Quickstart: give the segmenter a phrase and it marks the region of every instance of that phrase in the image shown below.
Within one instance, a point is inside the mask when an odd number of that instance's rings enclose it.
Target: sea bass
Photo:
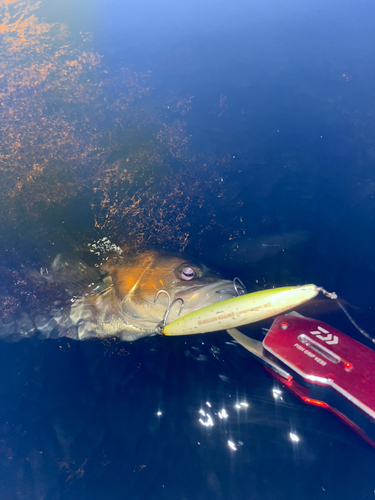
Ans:
[[[44,274],[49,283],[57,283],[64,288],[69,297],[67,303],[57,303],[50,314],[26,314],[22,312],[11,318],[0,323],[0,336],[18,339],[38,334],[42,338],[55,338],[64,336],[79,340],[94,338],[118,337],[124,341],[131,341],[157,333],[161,322],[169,323],[198,309],[229,298],[245,292],[241,286],[225,279],[217,272],[194,259],[151,251],[130,258],[120,257],[107,261],[97,268],[90,267],[80,259],[73,259],[58,255],[49,269]]]

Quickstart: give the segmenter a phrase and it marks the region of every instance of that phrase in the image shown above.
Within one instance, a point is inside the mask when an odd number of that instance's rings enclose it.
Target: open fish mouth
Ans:
[[[187,287],[181,292],[177,293],[170,301],[170,305],[173,302],[179,301],[179,308],[180,314],[183,310],[185,315],[188,313],[203,307],[247,293],[245,285],[237,277],[233,281],[227,280],[222,280],[219,282],[203,286],[195,286]]]
[[[169,300],[162,321],[156,327],[156,332],[161,333],[166,324],[171,322],[183,316],[206,306],[209,306],[215,303],[230,299],[246,293],[246,287],[239,278],[235,278],[232,282],[228,280],[222,280],[221,282],[201,287],[193,286],[185,288],[184,293],[181,293],[172,300],[169,294],[166,290],[159,290],[154,299],[154,305],[160,295],[165,294]],[[190,299],[192,294],[193,300]]]
[[[198,287],[189,287],[184,291],[192,293],[195,297],[191,300],[182,294],[176,297],[176,295],[172,301],[167,291],[159,291],[156,298],[163,292],[168,296],[168,304],[162,320],[158,325],[156,332],[161,333],[166,323],[172,322],[180,317],[204,307],[245,294],[246,292],[246,287],[239,278],[235,278],[232,282],[228,280],[222,280],[221,282],[202,287],[196,294],[192,291]]]
[[[216,291],[215,293],[222,295],[230,295],[234,297],[246,294],[247,293],[245,285],[242,282],[239,278],[235,277],[233,280],[233,286],[224,288]]]

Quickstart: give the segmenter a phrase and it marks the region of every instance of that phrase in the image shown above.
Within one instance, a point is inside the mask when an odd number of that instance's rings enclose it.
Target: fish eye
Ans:
[[[194,278],[196,275],[195,271],[190,267],[186,267],[182,269],[181,274],[182,279],[186,280],[190,280]]]

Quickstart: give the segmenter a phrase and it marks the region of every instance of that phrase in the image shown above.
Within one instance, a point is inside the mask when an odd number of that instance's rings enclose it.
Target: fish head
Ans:
[[[132,273],[139,278],[130,280],[133,285],[129,290],[129,284],[124,285],[119,278],[119,269],[114,280],[115,293],[121,296],[123,311],[142,321],[160,323],[170,303],[172,305],[167,319],[168,323],[201,308],[238,295],[237,291],[232,281],[224,278],[219,272],[192,258],[185,258],[179,255],[150,252],[139,257],[137,263],[133,263],[133,269],[123,269],[124,279],[129,281],[129,277]]]

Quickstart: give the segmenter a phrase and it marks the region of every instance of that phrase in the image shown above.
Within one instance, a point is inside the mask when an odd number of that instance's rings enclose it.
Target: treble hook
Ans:
[[[179,316],[184,306],[184,300],[181,298],[176,298],[168,308],[165,313],[164,318],[163,316],[163,321],[166,322],[168,316],[173,306],[176,302],[181,301],[181,305],[178,314]],[[165,323],[164,324],[165,326]]]
[[[155,332],[161,335],[166,324],[166,321],[171,310],[173,306],[176,302],[181,301],[181,305],[178,314],[179,316],[184,306],[184,300],[181,298],[176,298],[171,304],[171,300],[170,295],[167,291],[163,290],[159,290],[161,291],[158,291],[154,299],[154,303],[155,303],[159,295],[159,294],[164,293],[167,295],[168,299],[168,305],[161,321],[156,327]]]
[[[237,294],[237,296],[242,295],[246,293],[246,288],[242,281],[237,277],[236,276],[233,280],[233,286]],[[242,289],[242,293],[241,294],[236,283],[237,281]]]
[[[158,297],[161,293],[165,293],[167,295],[168,299],[168,304],[167,308],[169,308],[171,300],[170,298],[170,294],[165,290],[161,289],[163,290],[159,290],[155,296],[154,300],[154,304],[155,304]]]

